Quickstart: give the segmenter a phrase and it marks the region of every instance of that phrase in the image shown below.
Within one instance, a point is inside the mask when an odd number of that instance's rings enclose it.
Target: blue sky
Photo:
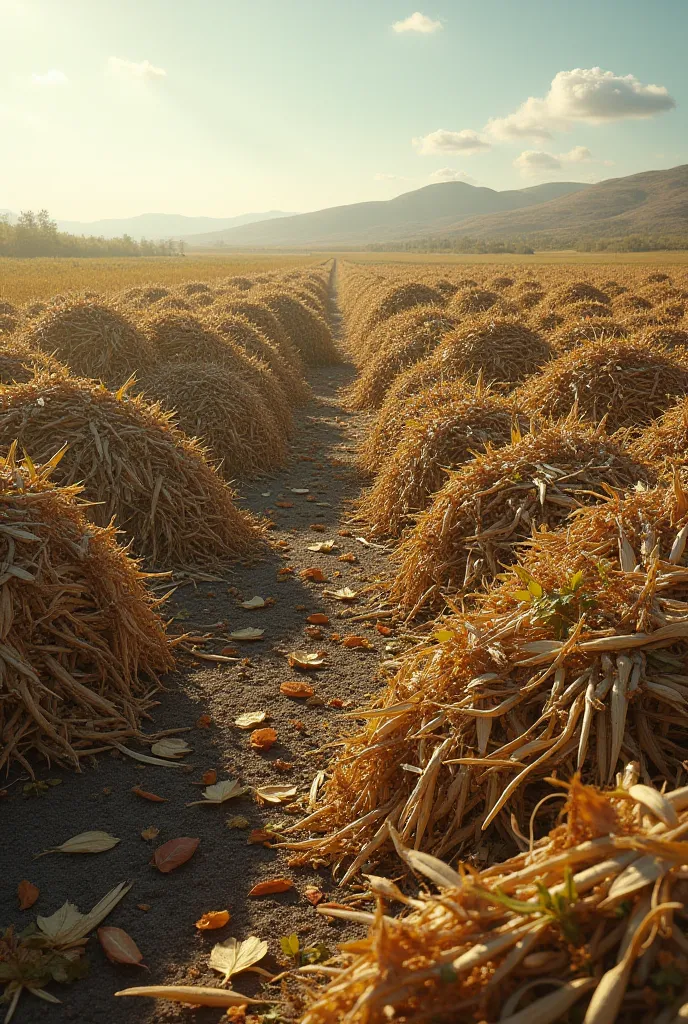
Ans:
[[[498,189],[523,187],[547,180],[595,180],[688,162],[688,75],[684,51],[688,28],[687,0],[577,0],[482,0],[478,3],[433,0],[195,0],[0,0],[3,58],[0,68],[0,126],[4,147],[0,171],[0,209],[47,208],[58,218],[84,220],[152,211],[221,216],[274,208],[299,211],[390,196],[453,176]]]

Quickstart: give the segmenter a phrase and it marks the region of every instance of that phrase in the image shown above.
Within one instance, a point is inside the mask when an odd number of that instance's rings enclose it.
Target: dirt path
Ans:
[[[137,983],[218,984],[219,976],[207,970],[207,957],[214,943],[233,935],[242,940],[252,933],[270,942],[265,967],[277,968],[280,936],[297,932],[304,947],[320,940],[333,947],[346,932],[342,923],[326,923],[303,894],[307,885],[331,889],[330,873],[289,868],[282,854],[247,842],[248,830],[227,827],[228,818],[244,816],[253,828],[296,821],[282,806],[259,806],[251,793],[217,807],[185,807],[202,793],[194,784],[207,769],[216,768],[219,779],[236,778],[247,788],[276,783],[295,785],[301,799],[327,756],[313,752],[336,737],[347,709],[356,706],[373,690],[376,669],[393,639],[381,636],[372,625],[346,621],[365,607],[365,597],[348,606],[323,595],[324,588],[361,590],[383,570],[386,554],[339,533],[363,482],[354,466],[354,447],[364,425],[363,417],[346,415],[336,393],[356,375],[350,363],[312,373],[313,399],[298,417],[290,465],[279,474],[242,487],[244,504],[274,521],[271,537],[284,544],[257,566],[236,571],[226,581],[182,586],[167,606],[179,630],[200,633],[215,625],[217,640],[203,649],[218,652],[228,645],[228,632],[250,626],[266,630],[263,641],[238,645],[247,664],[218,665],[189,658],[167,682],[149,731],[190,726],[191,772],[141,765],[123,756],[101,756],[84,764],[83,773],[41,769],[38,777],[63,780],[43,797],[23,797],[20,779],[1,803],[3,837],[0,852],[0,922],[25,927],[38,914],[49,915],[69,899],[85,912],[120,881],[130,880],[134,887],[106,922],[126,929],[142,951],[150,973],[108,963],[95,939],[89,941],[90,976],[70,987],[51,985],[64,1006],[50,1006],[25,994],[14,1019],[20,1022],[80,1020],[86,1022],[218,1021],[220,1010],[196,1010],[135,999],[112,1001],[112,992]],[[297,678],[284,656],[293,649],[326,650],[325,669],[308,676],[317,696],[308,703],[281,695],[280,683]],[[49,856],[34,862],[33,855],[90,828],[106,830],[122,840],[112,851],[95,856]],[[154,848],[179,835],[201,838],[193,859],[168,876],[148,865]],[[233,726],[238,714],[266,710],[279,741],[267,754],[252,750],[248,733]],[[257,882],[284,874],[294,878],[295,888],[281,895],[250,899],[246,894]],[[232,922],[220,931],[199,933],[193,924],[205,911],[229,909]],[[24,878],[40,887],[41,896],[32,910],[17,912],[16,886]],[[369,638],[371,651],[343,648],[331,635],[356,632]],[[305,635],[306,616],[323,611],[331,620],[318,640]],[[238,603],[257,595],[275,600],[271,607],[245,611]],[[149,803],[130,792],[135,785],[161,795],[168,803]],[[309,566],[321,569],[329,582],[305,582],[298,573]],[[331,554],[310,552],[308,546],[327,539],[337,542]],[[254,976],[244,975],[235,987],[247,994],[255,990]],[[156,840],[146,842],[139,834],[151,825],[160,830]],[[202,715],[210,716],[210,728],[194,726]],[[354,553],[356,563],[338,561],[345,553]],[[294,765],[282,772],[275,763]]]

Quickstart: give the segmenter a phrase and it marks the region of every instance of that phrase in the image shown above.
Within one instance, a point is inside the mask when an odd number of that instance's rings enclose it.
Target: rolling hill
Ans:
[[[688,237],[688,164],[666,170],[644,172],[620,178],[609,179],[575,193],[561,196],[529,208],[463,219],[443,234],[450,235],[468,235],[483,239],[526,237],[537,244],[538,237],[561,237],[562,242],[571,237],[604,238],[636,234],[663,236]]]
[[[391,200],[360,203],[336,207],[213,232],[188,235],[185,240],[192,246],[211,247],[221,244],[238,247],[316,247],[361,245],[403,239],[422,234],[436,234],[450,232],[459,221],[479,215],[503,213],[537,205],[591,187],[585,184],[570,182],[554,182],[518,190],[498,191],[461,182],[447,182],[427,186],[401,195]]]
[[[193,233],[215,231],[288,216],[284,211],[272,211],[245,214],[229,218],[195,217],[172,214],[145,214],[128,218],[106,219],[90,222],[83,222],[58,220],[58,229],[72,234],[111,238],[116,238],[126,234],[137,240],[144,238],[154,240],[158,239],[179,238]]]

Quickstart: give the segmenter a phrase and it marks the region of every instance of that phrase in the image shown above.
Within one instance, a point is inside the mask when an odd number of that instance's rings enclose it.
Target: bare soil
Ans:
[[[118,753],[87,759],[80,774],[41,766],[36,777],[63,780],[41,797],[23,796],[24,777],[10,777],[0,808],[3,835],[0,847],[0,924],[23,928],[40,915],[50,915],[68,899],[85,912],[121,880],[134,886],[106,923],[127,930],[143,952],[148,971],[109,963],[94,936],[88,943],[89,976],[71,986],[49,986],[64,1004],[55,1007],[24,993],[15,1017],[18,1024],[72,1021],[96,1022],[219,1021],[222,1010],[201,1010],[143,999],[112,999],[116,990],[142,984],[219,984],[221,978],[205,966],[213,944],[234,934],[239,940],[253,934],[269,941],[269,954],[262,966],[277,970],[283,959],[278,938],[296,932],[305,947],[321,940],[332,949],[352,929],[321,917],[303,894],[309,884],[331,894],[334,886],[329,871],[290,868],[283,853],[246,842],[249,830],[227,827],[228,818],[244,815],[252,829],[270,824],[292,825],[297,819],[280,806],[260,806],[251,792],[222,806],[186,807],[203,792],[194,785],[206,770],[216,768],[219,779],[235,778],[248,787],[279,783],[295,785],[304,802],[314,774],[326,764],[331,751],[316,753],[348,727],[343,716],[376,689],[375,676],[381,658],[389,657],[389,641],[370,624],[348,622],[370,602],[367,594],[348,606],[322,594],[346,586],[360,592],[385,571],[386,552],[357,542],[355,526],[343,537],[352,502],[365,482],[354,465],[354,451],[366,417],[344,413],[337,392],[356,375],[349,363],[312,373],[313,399],[299,416],[289,466],[278,475],[252,482],[240,489],[245,505],[274,521],[270,539],[285,542],[252,568],[239,568],[219,582],[184,584],[167,604],[173,632],[212,633],[217,638],[200,649],[217,653],[230,644],[228,633],[250,625],[266,630],[263,641],[237,644],[247,664],[215,664],[184,655],[176,673],[168,678],[147,731],[189,727],[189,772],[139,764]],[[104,829],[122,840],[113,850],[97,855],[51,855],[34,861],[34,854],[90,829]],[[179,835],[201,838],[195,857],[168,876],[149,865],[154,848]],[[248,733],[233,725],[238,714],[266,710],[279,742],[266,754],[251,749]],[[301,676],[288,666],[286,654],[295,649],[327,651],[324,669]],[[294,879],[294,889],[279,895],[249,899],[248,892],[255,883],[284,874]],[[280,694],[280,683],[299,677],[315,685],[316,700],[294,700]],[[205,911],[229,909],[232,921],[222,930],[200,933],[194,923]],[[16,889],[23,878],[40,887],[40,897],[32,909],[19,913]],[[322,611],[331,618],[320,640],[305,635],[306,616]],[[370,639],[371,651],[344,648],[332,635],[359,633]],[[238,603],[257,595],[275,600],[269,608],[246,612]],[[260,988],[255,974],[238,977],[234,988],[250,995]],[[329,582],[316,584],[299,578],[300,570],[320,567]],[[131,792],[136,785],[167,798],[167,803],[149,803]],[[332,538],[338,547],[330,554],[310,552],[308,546]],[[145,841],[139,834],[151,825],[160,830],[155,841]],[[211,717],[209,728],[195,726],[202,714]],[[353,552],[356,563],[339,562],[340,554]],[[284,772],[275,768],[278,760],[294,766]]]

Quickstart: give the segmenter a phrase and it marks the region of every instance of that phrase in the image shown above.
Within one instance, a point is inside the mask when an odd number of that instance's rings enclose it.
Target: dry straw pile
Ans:
[[[571,351],[562,355],[544,368],[541,374],[528,380],[516,393],[515,399],[525,411],[555,417],[566,416],[574,407],[580,415],[596,424],[606,417],[607,427],[611,432],[621,427],[632,427],[647,423],[664,412],[677,398],[688,391],[688,363],[676,353],[669,352],[643,338],[605,338],[582,343]]]
[[[101,380],[110,386],[119,386],[132,374],[146,369],[153,363],[155,356],[150,342],[123,313],[108,305],[91,299],[78,299],[51,306],[28,325],[22,336],[31,347],[38,347],[47,355],[53,354],[77,376],[92,377]]]
[[[282,388],[285,398],[290,405],[303,405],[309,399],[310,391],[297,366],[283,356],[278,347],[268,339],[258,327],[240,313],[212,313],[209,321],[214,330],[224,339],[237,346],[269,367]]]
[[[688,1014],[685,984],[688,955],[683,923],[688,906],[685,877],[688,789],[664,791],[637,782],[637,768],[631,762],[608,793],[574,780],[549,792],[566,800],[560,822],[541,838],[505,862],[479,871],[466,864],[453,866],[408,847],[394,834],[400,865],[417,873],[425,884],[411,896],[387,878],[368,876],[375,911],[333,909],[331,916],[368,925],[367,937],[343,942],[340,955],[326,971],[327,985],[312,992],[301,1024],[386,1024],[390,1019],[407,1022],[533,1024],[579,1021],[589,1024],[636,1021],[646,1024],[679,1024]]]
[[[397,571],[391,593],[407,610],[441,602],[443,593],[466,593],[497,575],[502,565],[515,561],[517,546],[529,538],[534,528],[559,526],[576,509],[600,499],[608,488],[625,490],[655,479],[650,467],[626,454],[622,446],[601,431],[570,417],[526,435],[507,447],[488,449],[456,471],[436,495],[430,507],[419,516],[415,529],[406,537],[396,553]]]
[[[95,381],[51,375],[0,389],[0,445],[7,449],[14,439],[40,464],[47,462],[64,443],[68,446],[54,474],[61,486],[84,482],[84,499],[93,503],[86,512],[99,526],[106,527],[115,515],[117,527],[131,540],[134,552],[160,567],[209,567],[256,553],[260,546],[260,531],[252,519],[235,506],[233,493],[214,470],[201,446],[177,429],[170,414],[123,389],[113,394]]]
[[[364,340],[375,327],[396,314],[408,311],[416,306],[441,306],[445,305],[445,299],[441,291],[428,285],[414,281],[404,284],[396,285],[384,289],[375,296],[375,300],[364,311],[363,319],[360,324],[360,338]]]
[[[67,369],[54,358],[37,349],[33,349],[22,339],[9,338],[0,347],[0,383],[5,384],[17,382],[25,382],[31,379],[36,372],[47,373],[57,373],[68,374]]]
[[[437,401],[434,391],[424,392],[418,397],[428,396],[425,411],[415,408],[409,415],[409,422],[396,449],[391,454],[388,449],[377,478],[358,504],[358,518],[365,524],[370,534],[376,536],[398,536],[417,514],[426,508],[435,493],[446,481],[447,471],[456,469],[490,446],[506,445],[513,437],[514,429],[527,429],[528,424],[524,417],[519,418],[514,405],[502,396],[494,394],[479,384],[474,388],[462,387],[449,394],[447,402]]]
[[[231,295],[220,307],[219,314],[225,313],[239,315],[244,317],[261,331],[265,336],[278,350],[287,363],[294,366],[296,370],[303,371],[303,361],[297,349],[291,342],[288,334],[273,311],[266,305],[258,301],[253,301],[248,297]]]
[[[0,463],[0,547],[3,570],[1,597],[0,692],[0,769],[18,761],[33,777],[32,756],[78,766],[80,759],[136,733],[158,674],[173,666],[163,626],[145,586],[145,576],[117,542],[113,527],[96,528],[86,518],[75,487],[56,487],[48,481],[55,462],[38,469],[29,461],[18,464],[14,445]]]
[[[260,302],[268,307],[276,316],[293,346],[307,365],[328,365],[338,363],[339,359],[330,328],[325,319],[305,306],[294,295],[273,286],[250,293]]]
[[[146,393],[174,413],[179,427],[190,437],[197,437],[208,447],[213,458],[219,461],[219,470],[227,480],[252,477],[280,468],[287,460],[288,446],[284,429],[278,424],[267,403],[250,382],[240,378],[224,365],[198,361],[186,363],[176,362],[163,367],[146,379]]]
[[[431,360],[438,379],[455,379],[460,376],[471,375],[475,378],[481,373],[487,383],[499,383],[507,390],[536,372],[552,357],[552,349],[546,340],[515,317],[493,317],[488,313],[470,320],[446,336]]]

